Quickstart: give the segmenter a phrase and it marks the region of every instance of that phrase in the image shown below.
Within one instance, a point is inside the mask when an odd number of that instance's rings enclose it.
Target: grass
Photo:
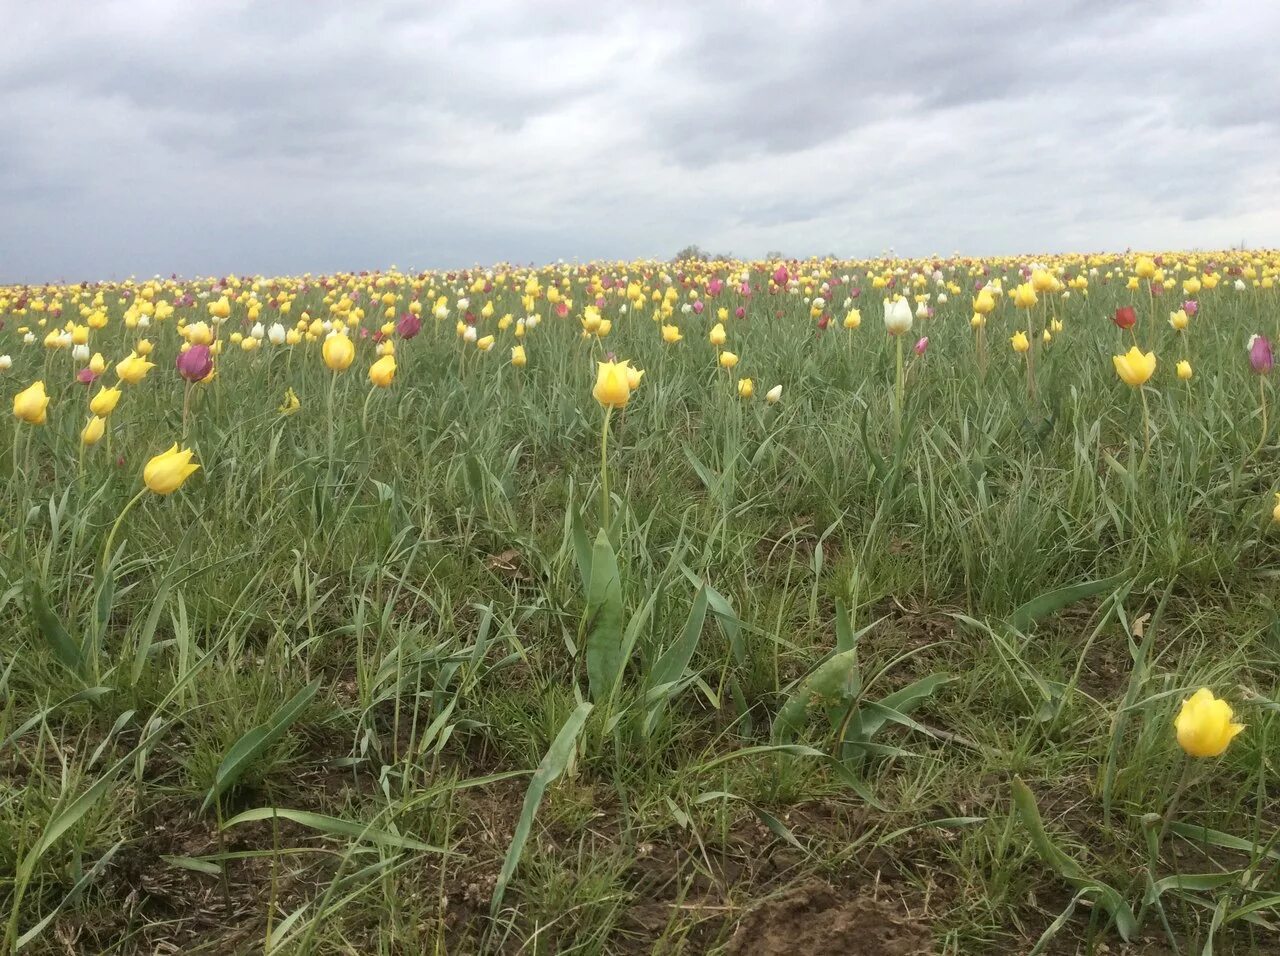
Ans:
[[[1090,279],[1088,294],[1041,295],[1034,328],[1059,318],[1063,329],[1035,350],[1036,401],[1008,337],[1027,323],[1010,301],[1019,262],[942,263],[951,292],[906,262],[896,282],[933,295],[926,354],[908,353],[901,434],[896,434],[894,344],[880,323],[883,263],[806,263],[794,292],[766,292],[773,263],[750,266],[756,295],[706,294],[706,279],[738,276],[744,264],[625,265],[537,270],[576,303],[563,319],[545,298],[523,305],[528,270],[444,274],[145,284],[0,291],[5,396],[42,377],[52,398],[45,426],[11,422],[0,534],[0,911],[25,952],[688,952],[743,951],[731,936],[752,909],[792,906],[815,953],[869,933],[866,910],[923,926],[938,952],[1085,952],[1121,940],[1127,906],[1138,951],[1270,952],[1280,914],[1274,726],[1280,699],[1274,432],[1265,432],[1247,340],[1280,324],[1276,290],[1232,283],[1245,266],[1274,275],[1277,257],[1232,253],[1212,260],[1222,279],[1181,334],[1166,323],[1180,281],[1212,258],[1170,255],[1164,296],[1126,289],[1133,260],[1061,256],[1050,267]],[[195,322],[225,290],[233,307],[219,337],[248,332],[251,298],[265,323],[326,315],[346,295],[357,309],[388,293],[396,316],[422,302],[422,334],[397,343],[393,387],[369,389],[373,342],[358,340],[356,364],[336,377],[322,364],[318,340],[243,352],[228,340],[214,381],[193,387],[186,441],[202,469],[172,496],[144,495],[102,557],[111,526],[140,487],[143,464],[183,435],[184,384],[173,368],[180,321]],[[88,341],[114,363],[146,336],[158,367],[124,394],[101,445],[79,448],[87,395],[70,352],[38,343],[82,306],[108,318]],[[1191,761],[1176,745],[1171,722],[1182,700],[1202,685],[1228,700],[1247,729],[1220,759]],[[591,397],[595,361],[608,349],[646,371],[641,385],[610,423],[611,528],[599,534],[601,409]],[[1108,317],[1122,303],[1139,308],[1134,336],[1160,358],[1145,391],[1151,431],[1147,452],[1141,398],[1111,368],[1132,341]],[[600,342],[580,337],[590,282],[624,275],[642,288],[644,306],[599,287],[613,330]],[[970,322],[973,283],[985,264],[1007,289],[985,328],[985,360]],[[460,295],[496,337],[487,355],[454,334]],[[738,368],[722,371],[706,335],[720,307],[747,311],[725,323]],[[130,328],[138,303],[211,291],[168,319]],[[543,317],[525,336],[529,366],[512,368],[504,313]],[[670,288],[683,342],[663,344],[649,295]],[[797,891],[832,886],[837,906],[803,913]],[[808,300],[826,280],[833,321],[821,332]],[[860,287],[861,328],[842,327],[849,287]],[[1014,795],[1020,779],[1036,803],[1045,838]],[[287,387],[301,399],[297,415],[277,413]],[[1172,366],[1189,353],[1196,375],[1179,382]],[[751,401],[736,397],[740,377],[756,383]],[[441,295],[454,315],[431,317]]]

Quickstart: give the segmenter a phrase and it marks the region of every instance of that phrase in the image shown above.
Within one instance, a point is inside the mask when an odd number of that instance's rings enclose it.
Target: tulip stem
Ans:
[[[192,383],[187,380],[184,391],[184,396],[182,418],[181,443],[185,446],[188,433],[188,427],[192,387]]]
[[[901,435],[905,388],[903,346],[901,334],[895,336],[896,344],[895,419],[895,438],[900,439]]]
[[[611,503],[607,464],[607,453],[609,430],[613,406],[606,406],[601,436],[601,520],[602,528],[606,534],[610,534],[610,517]]]
[[[334,461],[334,402],[337,373],[332,371],[327,396],[327,432],[328,482],[332,482]]]
[[[1149,458],[1151,447],[1151,434],[1149,410],[1144,387],[1139,385],[1139,392],[1141,400],[1143,412],[1144,432],[1144,456],[1142,462],[1144,465],[1148,456]]]
[[[1259,376],[1260,412],[1261,410],[1261,426],[1259,440],[1258,444],[1253,453],[1254,456],[1258,455],[1264,447],[1267,435],[1268,428],[1267,423],[1267,406],[1265,385],[1266,386],[1265,376]]]
[[[108,562],[112,554],[112,546],[117,533],[125,517],[146,494],[148,490],[145,485],[121,510],[111,528],[107,537],[102,555],[101,563],[104,575],[108,569]]]

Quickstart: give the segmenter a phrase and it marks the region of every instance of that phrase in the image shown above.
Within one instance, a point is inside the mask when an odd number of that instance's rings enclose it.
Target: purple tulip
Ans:
[[[1273,360],[1270,342],[1264,335],[1253,335],[1248,344],[1249,361],[1253,371],[1259,374],[1266,374],[1273,368]]]
[[[418,316],[410,312],[403,315],[397,324],[396,328],[398,333],[403,339],[408,340],[413,338],[420,333],[422,323]]]
[[[919,339],[915,345],[914,350],[917,355],[923,355],[927,349],[929,342],[929,338],[926,336]]]
[[[700,300],[695,300],[692,307],[694,313],[700,315],[704,310],[704,303]]]
[[[1198,302],[1193,299],[1184,301],[1182,307],[1188,317],[1194,317],[1198,311]]]
[[[199,382],[206,378],[213,369],[213,357],[210,349],[207,345],[197,344],[178,354],[175,365],[181,376],[189,382]]]

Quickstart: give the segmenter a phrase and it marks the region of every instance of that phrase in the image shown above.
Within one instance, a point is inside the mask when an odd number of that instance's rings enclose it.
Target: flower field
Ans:
[[[0,288],[0,392],[11,411],[0,449],[0,909],[7,952],[774,953],[1273,952],[1280,935],[1280,440],[1271,344],[1280,334],[1280,253],[1227,251],[998,259],[631,262],[274,278],[173,279]]]

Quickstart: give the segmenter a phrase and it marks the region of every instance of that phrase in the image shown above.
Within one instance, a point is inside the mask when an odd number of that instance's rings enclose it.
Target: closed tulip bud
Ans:
[[[915,354],[920,356],[924,355],[928,347],[929,339],[926,335],[918,340],[914,347]]]
[[[322,357],[325,364],[331,371],[338,372],[345,371],[353,362],[355,355],[355,346],[347,335],[339,333],[332,333],[324,341],[322,348]]]
[[[197,344],[180,353],[175,362],[175,366],[180,375],[189,382],[199,382],[206,378],[213,368],[213,358],[210,348],[203,344]]]
[[[1233,710],[1227,702],[1217,698],[1208,688],[1201,688],[1183,703],[1174,721],[1177,740],[1182,749],[1192,757],[1202,758],[1217,757],[1226,751],[1233,738],[1245,729],[1243,724],[1233,722]]]
[[[720,352],[719,363],[722,368],[731,369],[735,367],[739,362],[739,358],[735,353],[728,351]]]
[[[744,400],[750,399],[754,393],[754,384],[752,379],[748,378],[738,380],[737,387],[739,397]]]
[[[273,345],[278,346],[284,344],[287,338],[287,331],[281,323],[277,322],[271,325],[267,330],[266,335],[269,342]]]
[[[144,482],[151,491],[159,495],[167,495],[180,488],[187,478],[200,468],[199,464],[192,463],[193,452],[189,449],[179,450],[178,445],[174,444],[171,449],[150,459],[144,468],[143,475]]]
[[[727,340],[727,333],[722,323],[717,323],[711,328],[708,338],[712,345],[719,346],[723,346]]]
[[[106,419],[95,415],[90,417],[88,422],[82,430],[80,438],[83,445],[88,446],[92,446],[96,444],[101,440],[105,433]]]
[[[102,387],[94,396],[89,403],[90,410],[96,417],[107,418],[114,410],[122,394],[119,388]]]
[[[392,384],[397,367],[394,355],[388,354],[380,358],[372,364],[368,373],[370,381],[374,386],[381,388],[388,388]]]
[[[0,371],[6,371],[12,367],[12,360],[11,356],[7,354],[0,355]]]
[[[527,366],[527,358],[525,348],[522,344],[511,348],[511,363],[514,367],[521,368]]]
[[[1123,306],[1117,308],[1113,317],[1113,321],[1119,328],[1127,330],[1132,328],[1136,322],[1136,312],[1133,306]]]
[[[1176,373],[1178,378],[1185,381],[1192,378],[1193,372],[1191,365],[1188,360],[1180,360],[1176,366]]]
[[[900,335],[910,330],[913,322],[912,312],[909,304],[904,297],[891,301],[886,300],[884,304],[884,322],[889,335]]]
[[[617,408],[625,406],[629,400],[631,390],[628,372],[629,362],[599,362],[596,382],[592,392],[593,396],[603,407]]]
[[[494,346],[495,338],[492,334],[478,339],[475,342],[476,347],[483,352],[487,352]]]
[[[1030,342],[1027,334],[1023,331],[1018,331],[1010,338],[1011,346],[1015,352],[1021,354],[1026,353],[1030,348]]]
[[[851,330],[858,329],[862,321],[859,309],[851,309],[846,315],[843,321],[844,328]]]
[[[1153,352],[1142,353],[1135,345],[1124,355],[1113,356],[1113,363],[1116,371],[1121,380],[1132,387],[1141,387],[1155,372],[1157,361]]]
[[[780,401],[782,395],[783,387],[779,384],[771,388],[766,394],[766,402],[771,405]]]
[[[1254,334],[1250,339],[1248,345],[1249,362],[1253,371],[1259,374],[1266,374],[1273,368],[1273,357],[1269,340],[1264,336]]]
[[[91,358],[87,367],[96,375],[101,375],[106,371],[107,365],[105,359],[101,353],[95,353]]]
[[[256,340],[260,340],[264,339],[266,335],[266,331],[261,322],[255,322],[250,331],[250,336]]]
[[[1170,313],[1169,323],[1174,330],[1179,331],[1184,331],[1188,326],[1189,322],[1187,314],[1185,310],[1180,310]]]
[[[27,388],[16,394],[13,399],[13,414],[20,420],[31,425],[44,425],[47,418],[47,408],[50,400],[46,393],[43,381],[36,381]]]

